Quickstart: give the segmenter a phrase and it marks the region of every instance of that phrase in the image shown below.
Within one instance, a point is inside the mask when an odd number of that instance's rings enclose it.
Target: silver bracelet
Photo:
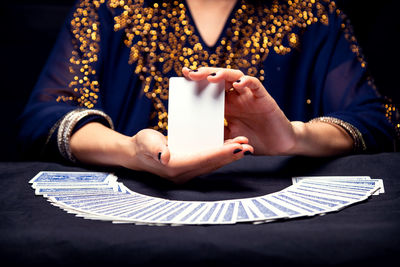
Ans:
[[[57,136],[57,143],[60,154],[65,158],[73,162],[77,162],[76,158],[73,155],[70,148],[70,139],[74,128],[79,121],[85,117],[92,115],[97,115],[102,117],[106,119],[111,129],[115,128],[114,127],[111,119],[108,115],[103,112],[99,110],[85,109],[76,109],[66,114],[62,120],[58,129]]]
[[[361,152],[366,150],[367,148],[361,132],[355,127],[351,124],[339,119],[332,117],[319,117],[313,119],[309,121],[310,123],[317,122],[322,122],[329,123],[337,125],[341,127],[352,137],[353,141],[353,151],[356,152]]]

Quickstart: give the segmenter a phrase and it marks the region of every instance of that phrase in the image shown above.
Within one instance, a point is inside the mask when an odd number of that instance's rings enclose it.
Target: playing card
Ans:
[[[41,171],[34,177],[28,183],[101,183],[116,179],[116,177],[110,173],[100,172],[61,172],[45,171]]]
[[[233,201],[229,200],[228,201],[224,201],[226,205],[222,211],[219,221],[220,223],[229,224],[236,223],[236,221],[238,210],[238,201],[234,200]]]
[[[138,193],[128,188],[118,181],[114,175],[100,172],[41,172],[29,181],[35,190],[35,194],[45,196],[51,204],[79,217],[87,219],[110,221],[114,223],[132,223],[140,225],[167,225],[226,224],[241,222],[263,223],[281,219],[320,215],[343,208],[366,199],[376,192],[383,190],[383,181],[379,179],[372,179],[367,176],[360,176],[298,177],[292,178],[294,184],[278,192],[258,197],[218,201],[177,201],[153,197]]]
[[[168,146],[172,154],[194,154],[204,150],[222,147],[224,140],[224,99],[225,93],[223,80],[219,83],[210,83],[206,80],[198,81],[192,81],[182,77],[172,77],[169,81],[168,116]]]
[[[258,220],[268,221],[272,221],[272,220],[288,218],[287,214],[277,209],[275,209],[266,203],[262,203],[261,201],[256,198],[252,198],[244,201],[246,202],[246,203],[253,212],[255,212],[260,219]]]
[[[378,195],[383,193],[385,192],[384,187],[383,180],[381,179],[372,179],[368,176],[309,176],[305,177],[293,177],[292,179],[292,183],[294,184],[299,182],[300,181],[305,179],[310,180],[316,180],[329,182],[330,181],[346,183],[365,183],[374,182],[378,184],[379,190],[373,193],[375,194],[373,195]]]

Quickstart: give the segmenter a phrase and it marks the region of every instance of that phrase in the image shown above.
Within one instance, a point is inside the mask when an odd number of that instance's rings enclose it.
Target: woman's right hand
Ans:
[[[244,137],[237,137],[231,140],[226,140],[223,146],[219,148],[212,149],[195,154],[175,155],[170,153],[167,144],[167,140],[165,136],[155,130],[147,129],[142,130],[132,137],[123,135],[112,130],[99,123],[94,122],[86,125],[77,131],[72,137],[70,143],[72,153],[79,161],[90,164],[103,165],[120,166],[134,170],[150,172],[177,183],[183,183],[197,176],[211,172],[219,168],[243,157],[245,153],[254,153],[253,147],[248,144],[248,139]]]

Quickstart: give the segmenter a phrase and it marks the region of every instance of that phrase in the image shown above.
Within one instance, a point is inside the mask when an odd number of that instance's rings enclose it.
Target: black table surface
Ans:
[[[372,155],[355,155],[336,158],[272,157],[259,157],[249,156],[210,174],[197,178],[183,185],[176,185],[149,174],[118,169],[101,169],[115,172],[121,182],[134,191],[153,196],[179,200],[216,200],[242,198],[263,195],[278,191],[290,185],[292,176],[319,175],[360,175],[383,179],[386,192],[372,197],[365,201],[342,210],[321,216],[284,220],[263,224],[242,223],[230,225],[192,226],[148,226],[87,220],[77,217],[51,205],[42,196],[36,196],[28,181],[40,171],[92,171],[97,169],[70,166],[47,162],[0,162],[0,262],[13,266],[27,265],[40,266],[68,265],[75,266],[111,266],[117,264],[124,266],[257,266],[292,266],[330,266],[334,265],[347,266],[385,266],[396,265],[400,249],[400,153],[383,153]]]

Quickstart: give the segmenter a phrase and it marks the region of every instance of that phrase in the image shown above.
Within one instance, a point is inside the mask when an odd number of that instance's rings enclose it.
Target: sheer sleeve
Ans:
[[[31,158],[60,156],[60,152],[57,143],[57,133],[68,113],[89,110],[101,110],[102,108],[99,92],[98,72],[101,64],[100,45],[100,36],[105,39],[106,31],[100,32],[100,24],[104,23],[98,13],[100,5],[97,1],[79,1],[73,9],[62,28],[54,47],[18,123],[19,127],[19,141],[23,154]],[[75,121],[74,126],[79,128],[90,121],[96,120],[110,126],[110,118],[103,112],[86,112],[87,116],[79,116],[80,122]]]
[[[393,150],[393,142],[395,134],[395,130],[394,125],[390,116],[390,105],[384,97],[379,94],[373,83],[373,81],[368,74],[365,61],[358,46],[350,25],[344,14],[337,10],[331,13],[329,22],[330,32],[327,44],[330,48],[322,51],[328,54],[328,66],[327,73],[325,76],[321,98],[322,102],[320,113],[325,117],[320,120],[327,120],[327,122],[339,121],[347,123],[347,127],[353,129],[353,135],[345,128],[355,140],[356,148],[359,151],[365,151],[372,152]]]

